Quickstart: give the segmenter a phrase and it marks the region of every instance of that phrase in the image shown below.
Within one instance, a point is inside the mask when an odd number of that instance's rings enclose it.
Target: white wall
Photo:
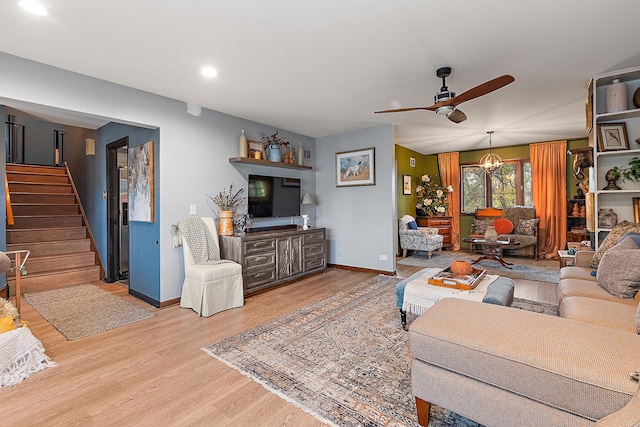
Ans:
[[[395,272],[395,256],[396,250],[394,244],[396,208],[395,193],[395,163],[392,125],[383,125],[362,130],[320,138],[316,139],[316,176],[317,202],[316,210],[318,227],[327,227],[329,243],[329,263],[391,272]],[[336,152],[364,149],[375,147],[375,186],[336,187]],[[387,260],[380,260],[380,255],[386,256]]]

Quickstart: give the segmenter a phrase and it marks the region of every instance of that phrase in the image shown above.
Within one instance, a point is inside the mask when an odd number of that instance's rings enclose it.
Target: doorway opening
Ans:
[[[129,284],[129,232],[128,209],[128,137],[124,137],[107,145],[106,149],[107,157],[107,222],[108,226],[107,245],[107,251],[106,282],[111,283],[118,281]]]

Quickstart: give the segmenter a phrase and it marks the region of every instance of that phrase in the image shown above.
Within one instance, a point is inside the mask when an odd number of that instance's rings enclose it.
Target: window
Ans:
[[[501,209],[506,207],[520,205],[533,206],[532,190],[531,167],[529,160],[508,160],[491,175],[485,174],[484,170],[476,165],[461,166],[462,196],[462,212],[472,214],[477,207],[486,207],[490,206]]]

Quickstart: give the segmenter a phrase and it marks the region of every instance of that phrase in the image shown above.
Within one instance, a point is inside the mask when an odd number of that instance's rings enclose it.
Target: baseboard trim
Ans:
[[[160,307],[158,308],[164,308],[170,306],[176,305],[180,303],[180,298],[174,298],[176,299],[171,299],[166,301],[160,302]]]
[[[396,271],[387,271],[371,269],[359,267],[350,266],[335,264],[327,264],[328,267],[334,268],[351,271],[362,272],[367,272],[392,276],[396,275]]]
[[[161,306],[160,302],[153,299],[141,293],[131,289],[129,289],[129,294],[157,308],[160,308]]]

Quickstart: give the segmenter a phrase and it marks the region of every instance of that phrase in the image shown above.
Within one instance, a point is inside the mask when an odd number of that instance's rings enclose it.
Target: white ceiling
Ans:
[[[454,0],[326,0],[313,2],[298,0],[119,0],[99,1],[77,0],[41,0],[53,11],[49,17],[26,15],[12,0],[0,4],[0,51],[314,137],[324,136],[394,122],[396,143],[424,154],[488,147],[487,130],[494,130],[494,147],[585,136],[584,115],[585,85],[590,75],[640,64],[639,26],[640,4],[639,0]],[[502,89],[459,106],[469,119],[459,125],[428,111],[375,115],[374,110],[431,105],[441,83],[434,71],[441,66],[452,66],[453,72],[446,82],[457,94],[501,74],[512,74],[516,81]],[[205,80],[198,71],[207,63],[220,71],[216,80]]]

